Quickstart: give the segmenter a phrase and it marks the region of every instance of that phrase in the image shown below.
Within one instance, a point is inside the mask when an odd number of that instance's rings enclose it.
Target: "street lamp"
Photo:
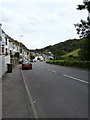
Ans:
[[[20,57],[20,38],[24,36],[22,35],[20,35],[19,38],[19,59]]]

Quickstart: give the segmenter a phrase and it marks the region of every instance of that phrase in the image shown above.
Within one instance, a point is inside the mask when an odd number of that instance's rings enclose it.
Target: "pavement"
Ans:
[[[33,118],[32,110],[31,110],[28,97],[25,87],[23,79],[21,72],[21,67],[22,66],[18,65],[13,69],[12,73],[6,73],[2,79],[2,118]]]

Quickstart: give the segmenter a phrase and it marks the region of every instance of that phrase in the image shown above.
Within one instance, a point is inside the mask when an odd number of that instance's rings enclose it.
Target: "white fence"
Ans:
[[[0,79],[2,77],[7,70],[7,64],[10,63],[10,56],[6,56],[2,55],[1,57],[0,55]]]

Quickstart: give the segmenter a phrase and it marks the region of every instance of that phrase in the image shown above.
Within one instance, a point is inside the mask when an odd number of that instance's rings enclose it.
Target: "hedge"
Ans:
[[[74,67],[78,67],[90,69],[90,61],[80,61],[76,60],[72,61],[64,60],[49,60],[47,61],[46,62],[46,63],[58,65],[67,66]]]

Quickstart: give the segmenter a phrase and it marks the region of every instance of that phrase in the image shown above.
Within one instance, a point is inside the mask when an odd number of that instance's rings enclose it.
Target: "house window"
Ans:
[[[4,47],[2,47],[2,53],[4,53]]]
[[[13,49],[15,49],[15,46],[13,42]]]
[[[20,49],[20,53],[22,53],[22,49]]]
[[[12,55],[12,50],[10,50],[10,58]]]
[[[6,39],[6,46],[7,44],[7,37]]]
[[[6,55],[8,55],[7,48],[6,49]]]

